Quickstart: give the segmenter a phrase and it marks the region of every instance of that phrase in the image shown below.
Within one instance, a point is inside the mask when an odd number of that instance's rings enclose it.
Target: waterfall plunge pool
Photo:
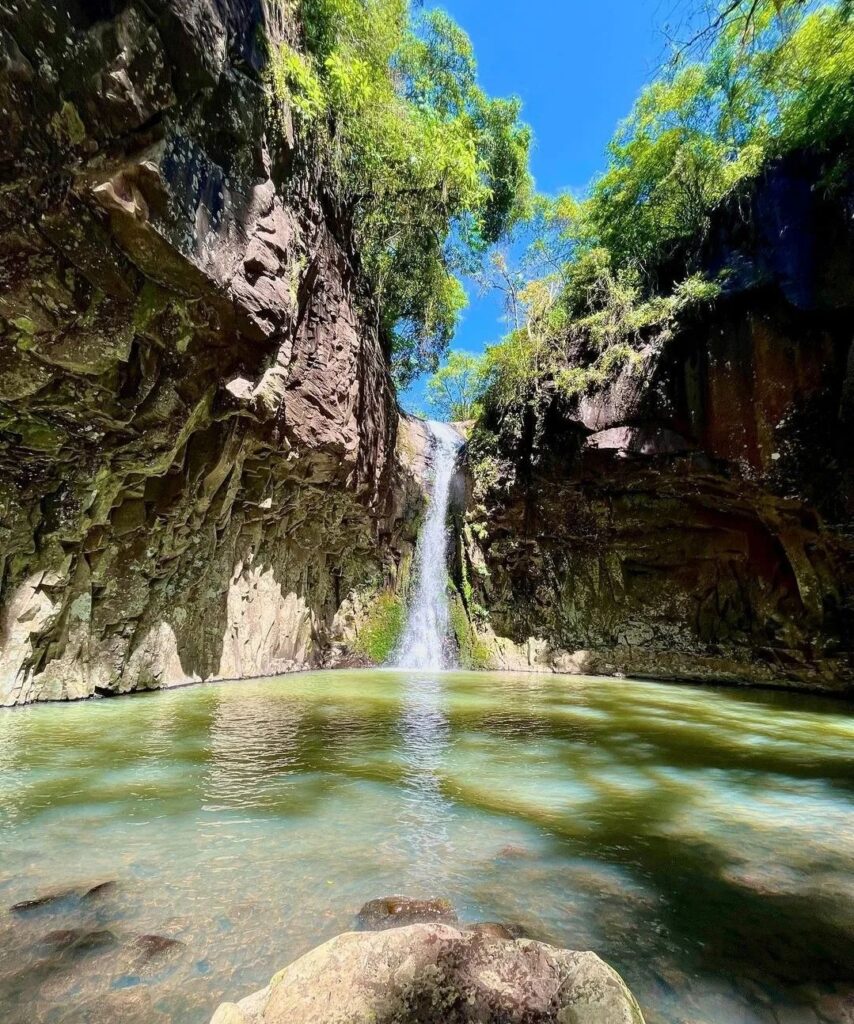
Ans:
[[[534,937],[571,948],[594,949],[625,975],[651,1023],[767,1024],[850,1020],[854,980],[854,726],[850,705],[783,693],[722,690],[607,679],[365,670],[328,672],[205,686],[74,705],[36,706],[0,713],[0,1018],[6,1023],[206,1024],[218,1002],[260,988],[283,965],[351,925],[361,903],[389,893],[449,897],[464,920],[495,920],[521,925]],[[75,895],[18,913],[5,908],[48,891],[88,888],[105,880],[118,883],[84,900]],[[150,958],[141,951],[139,935],[165,936],[183,943]]]

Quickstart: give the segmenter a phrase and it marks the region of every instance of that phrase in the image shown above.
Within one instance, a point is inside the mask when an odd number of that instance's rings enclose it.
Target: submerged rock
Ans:
[[[108,895],[113,894],[117,888],[118,884],[115,880],[106,880],[95,885],[88,889],[83,895],[83,900],[96,899]]]
[[[140,987],[107,993],[84,1003],[77,1009],[78,1015],[73,1019],[81,1024],[135,1024],[169,1024],[169,1017],[164,1013],[155,1009],[151,995]]]
[[[184,948],[185,944],[179,940],[156,934],[147,934],[136,937],[133,944],[143,960],[149,960],[169,954],[173,954]]]
[[[73,946],[85,949],[90,949],[114,945],[117,941],[115,934],[107,929],[100,929],[92,930],[81,928],[56,929],[48,933],[41,939],[43,943],[57,947],[66,947]]]
[[[528,940],[514,940],[460,931],[445,924],[420,924],[372,933],[345,933],[317,948],[276,975],[268,987],[238,1003],[224,1003],[216,1012],[210,1024],[469,1024],[644,1024],[640,1008],[619,975],[592,952],[568,951]]]
[[[69,901],[93,900],[109,894],[115,890],[117,883],[113,880],[106,880],[88,888],[76,887],[69,887],[53,890],[28,899],[17,902],[9,908],[12,913],[24,914],[56,904]]]
[[[506,924],[498,922],[480,922],[465,926],[464,930],[477,935],[492,938],[507,939],[528,938],[524,930],[521,926],[513,924]]]
[[[445,899],[411,899],[404,896],[392,896],[369,901],[362,907],[357,916],[357,929],[363,931],[376,931],[421,923],[434,923],[457,924],[457,915],[451,903]]]
[[[36,897],[16,903],[9,908],[11,912],[19,914],[24,914],[76,897],[80,895],[78,889],[70,888],[46,893]]]
[[[53,930],[42,936],[39,942],[40,949],[54,956],[58,956],[66,960],[74,960],[102,954],[115,949],[119,946],[120,940],[114,932],[108,929],[93,929],[81,927],[74,927]]]
[[[73,928],[66,929],[56,929],[44,935],[40,941],[43,944],[58,949],[62,949],[71,946],[81,938],[84,933],[83,929]]]

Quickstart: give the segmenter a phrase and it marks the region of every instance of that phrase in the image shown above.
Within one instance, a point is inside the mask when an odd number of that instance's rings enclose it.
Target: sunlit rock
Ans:
[[[643,1024],[642,1012],[620,976],[593,953],[563,950],[526,939],[512,940],[482,933],[463,932],[443,924],[423,924],[373,933],[346,933],[322,945],[277,974],[267,988],[240,1002],[222,1004],[210,1024],[413,1024],[605,1024]]]

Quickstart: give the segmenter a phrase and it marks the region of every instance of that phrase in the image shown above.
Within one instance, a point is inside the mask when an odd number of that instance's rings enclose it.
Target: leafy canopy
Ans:
[[[587,209],[585,231],[608,249],[615,264],[634,266],[649,275],[688,238],[702,238],[712,208],[776,154],[803,145],[820,146],[854,129],[854,28],[839,8],[827,6],[810,12],[811,4],[773,0],[741,0],[723,23],[704,63],[677,64],[644,91],[609,147],[608,169],[593,186]]]
[[[404,385],[422,369],[435,369],[454,332],[466,296],[456,274],[476,268],[489,248],[526,213],[532,187],[527,165],[532,134],[520,119],[520,102],[515,99],[491,99],[478,87],[476,64],[469,39],[447,14],[434,10],[416,13],[406,0],[266,0],[271,41],[270,80],[276,114],[314,140],[352,216],[358,248],[378,304],[381,326],[399,383]]]
[[[493,261],[494,284],[504,292],[511,329],[505,340],[487,351],[485,408],[518,427],[525,410],[536,409],[556,395],[572,399],[628,362],[637,362],[639,344],[655,336],[662,343],[684,312],[713,302],[723,282],[706,280],[699,272],[699,256],[713,209],[777,156],[801,146],[851,156],[854,131],[854,29],[851,3],[820,5],[810,0],[726,0],[714,25],[714,36],[702,60],[687,61],[684,54],[644,91],[609,146],[607,167],[581,202],[567,196],[533,203],[533,215],[520,229],[526,237],[525,257],[513,267],[501,257]]]
[[[480,413],[479,400],[483,390],[483,357],[457,350],[450,353],[445,364],[436,371],[427,381],[427,400],[433,412],[443,420],[460,421],[475,419]]]

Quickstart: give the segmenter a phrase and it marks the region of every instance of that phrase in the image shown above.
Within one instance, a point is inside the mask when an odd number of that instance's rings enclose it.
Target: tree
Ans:
[[[717,41],[723,33],[735,29],[735,33],[743,46],[750,46],[756,37],[758,28],[768,11],[784,20],[793,11],[804,8],[811,0],[718,0],[706,0],[702,3],[691,0],[687,7],[687,21],[693,26],[686,37],[671,39],[674,63],[679,63],[693,56],[704,56]],[[844,6],[849,0],[843,0]]]
[[[469,38],[444,12],[416,12],[407,0],[268,0],[267,7],[297,11],[297,31],[287,35],[287,18],[271,46],[272,104],[313,143],[352,219],[357,246],[378,307],[381,328],[399,385],[405,385],[422,370],[435,370],[454,333],[466,296],[456,274],[475,269],[490,247],[525,213],[532,188],[528,165],[531,131],[521,121],[519,100],[491,99],[477,85],[477,68]]]
[[[683,253],[686,240],[700,244],[711,209],[746,179],[755,175],[768,159],[797,145],[822,146],[850,135],[854,122],[854,26],[839,6],[830,4],[810,12],[810,4],[742,1],[723,7],[724,18],[705,61],[670,68],[643,92],[610,144],[607,170],[594,184],[584,213],[589,236],[610,251],[615,267],[634,267],[654,286],[657,268],[677,252]],[[750,17],[750,44],[744,43],[744,19]]]
[[[463,351],[451,351],[445,365],[439,368],[429,379],[427,385],[427,399],[430,406],[441,419],[452,421],[463,421],[476,418],[479,413],[479,402],[484,386],[482,357]]]
[[[492,285],[503,292],[511,328],[505,340],[486,351],[482,404],[489,417],[517,429],[526,417],[555,399],[570,400],[636,357],[640,342],[655,336],[663,340],[681,316],[715,301],[724,281],[703,276],[702,251],[715,207],[734,195],[772,160],[796,148],[808,147],[826,160],[823,188],[833,189],[849,176],[854,163],[854,25],[851,2],[820,4],[819,0],[727,0],[718,7],[702,60],[673,62],[644,90],[609,145],[607,166],[580,203],[564,197],[555,208],[539,205],[539,214],[514,234],[534,233],[522,261],[495,260]],[[527,275],[539,252],[545,254],[538,277]]]

